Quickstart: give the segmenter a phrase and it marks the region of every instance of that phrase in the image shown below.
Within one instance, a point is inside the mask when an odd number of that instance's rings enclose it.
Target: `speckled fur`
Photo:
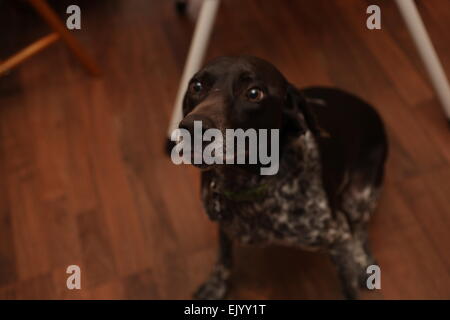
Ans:
[[[379,192],[379,188],[369,184],[361,186],[352,182],[352,172],[342,193],[342,210],[332,211],[322,184],[320,155],[315,138],[309,130],[288,144],[280,161],[280,170],[276,176],[263,176],[246,173],[233,174],[231,180],[228,166],[220,166],[202,173],[202,198],[207,214],[220,225],[220,237],[219,258],[209,279],[200,287],[195,296],[201,299],[217,299],[225,297],[231,272],[231,243],[233,239],[243,244],[258,245],[280,244],[310,250],[325,250],[329,252],[332,259],[337,266],[346,298],[356,298],[358,293],[358,285],[365,284],[365,268],[374,262],[367,245],[367,223],[375,207]],[[267,185],[267,192],[264,197],[255,201],[233,201],[224,196],[224,190],[238,191],[262,184]]]
[[[223,133],[225,129],[255,128],[280,129],[280,160],[278,174],[271,176],[260,176],[258,165],[194,165],[207,171],[202,171],[202,196],[207,215],[219,223],[219,258],[208,280],[200,287],[195,296],[204,299],[217,299],[225,297],[231,275],[232,263],[232,241],[253,245],[281,244],[311,250],[323,250],[329,253],[339,272],[345,297],[357,298],[358,286],[364,283],[366,266],[375,262],[368,249],[367,225],[375,206],[382,180],[388,145],[387,138],[381,118],[373,107],[362,99],[338,88],[316,87],[298,89],[290,83],[274,65],[260,58],[248,56],[226,56],[217,58],[208,63],[191,78],[183,102],[183,118],[178,127],[195,134],[195,121],[202,121],[204,128],[215,128]]]

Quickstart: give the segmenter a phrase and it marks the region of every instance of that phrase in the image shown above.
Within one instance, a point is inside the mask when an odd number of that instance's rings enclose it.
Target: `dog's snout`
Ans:
[[[194,133],[194,125],[196,121],[202,122],[201,123],[201,127],[203,132],[209,129],[214,128],[214,124],[211,119],[203,115],[197,114],[190,114],[192,115],[188,115],[180,122],[179,127],[181,129],[185,129],[189,131],[190,133]]]

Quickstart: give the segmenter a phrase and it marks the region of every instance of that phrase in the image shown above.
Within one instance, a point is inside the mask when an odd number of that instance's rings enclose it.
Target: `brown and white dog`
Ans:
[[[279,169],[276,175],[260,175],[258,169],[261,165],[202,165],[202,199],[208,216],[219,224],[219,248],[218,259],[210,276],[194,295],[197,299],[219,299],[227,296],[232,264],[232,241],[236,239],[239,243],[260,245],[281,244],[312,250],[327,250],[339,271],[345,298],[358,298],[358,288],[366,283],[366,267],[375,263],[368,246],[367,226],[379,195],[387,152],[387,140],[383,124],[377,113],[369,104],[350,94],[334,88],[315,87],[299,90],[289,83],[273,65],[256,57],[241,56],[237,57],[220,57],[209,63],[192,78],[185,96],[183,106],[184,117],[179,126],[189,131],[194,130],[194,121],[201,121],[206,128],[217,128],[223,132],[227,129],[280,129],[280,152]]]

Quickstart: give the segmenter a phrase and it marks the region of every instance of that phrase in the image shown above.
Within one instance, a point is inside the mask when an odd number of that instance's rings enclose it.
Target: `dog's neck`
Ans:
[[[219,166],[213,169],[217,179],[221,181],[221,187],[227,189],[246,189],[256,187],[260,184],[265,182],[268,180],[268,176],[264,176],[260,175],[259,171],[259,167],[241,166],[233,166],[225,165],[223,166]]]
[[[230,193],[243,194],[257,192],[266,186],[271,184],[275,181],[279,181],[292,174],[299,174],[305,164],[304,161],[308,158],[307,153],[312,152],[317,152],[316,142],[311,132],[307,130],[307,133],[299,137],[294,139],[287,144],[280,153],[279,170],[277,174],[273,175],[260,175],[260,166],[254,165],[225,165],[217,166],[211,169],[217,192]]]
[[[238,202],[245,201],[256,201],[266,195],[270,180],[267,176],[262,176],[246,169],[229,166],[220,166],[222,167],[217,167],[211,172],[212,176],[209,186],[210,190],[214,193],[220,194],[232,201]]]

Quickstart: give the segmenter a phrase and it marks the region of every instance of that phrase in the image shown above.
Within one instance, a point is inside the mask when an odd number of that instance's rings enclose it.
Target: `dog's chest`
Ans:
[[[203,181],[202,190],[202,197],[207,212],[213,220],[218,220],[225,231],[230,237],[243,243],[260,245],[271,244],[295,245],[309,249],[315,249],[333,241],[336,234],[336,228],[320,178],[320,163],[316,152],[309,152],[304,155],[293,154],[292,157],[287,157],[280,167],[279,175],[269,179],[261,179],[261,184],[254,188],[254,192],[239,198],[243,194],[230,192],[222,185],[225,177],[218,175],[212,175]],[[250,181],[249,185],[255,185]],[[306,145],[302,145],[304,150]]]

